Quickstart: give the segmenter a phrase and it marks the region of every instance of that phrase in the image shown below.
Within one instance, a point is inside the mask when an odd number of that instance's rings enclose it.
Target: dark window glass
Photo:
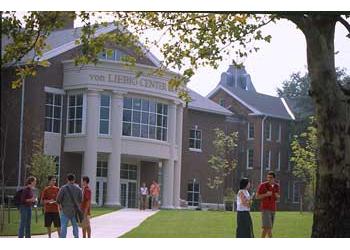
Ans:
[[[156,125],[156,115],[152,113],[150,113],[150,125]]]
[[[46,105],[45,108],[45,116],[51,118],[52,118],[53,114],[53,106]]]
[[[141,99],[133,99],[133,109],[136,110],[141,110]]]
[[[141,128],[141,137],[146,138],[148,138],[148,125],[142,125]]]
[[[108,134],[109,132],[109,122],[104,120],[101,120],[100,123],[100,129],[99,133],[102,134]]]
[[[199,183],[194,183],[194,190],[195,192],[199,192]]]
[[[82,106],[83,104],[83,96],[84,95],[80,94],[78,95],[77,96],[77,106]]]
[[[58,133],[60,133],[60,120],[56,119],[54,119],[53,122],[54,123],[53,132]]]
[[[151,112],[155,113],[156,112],[156,108],[157,104],[155,102],[151,101],[149,102],[150,108],[150,112]]]
[[[108,169],[107,168],[103,168],[102,171],[102,175],[103,177],[107,177],[107,173]]]
[[[140,125],[138,124],[132,124],[132,136],[139,137],[140,137]]]
[[[195,148],[195,140],[193,139],[189,139],[189,142],[190,146],[188,147],[192,148]]]
[[[156,137],[156,127],[154,126],[150,126],[149,129],[149,138],[151,139],[155,139]]]
[[[52,132],[52,119],[46,118],[45,121],[45,131],[50,132]]]
[[[106,95],[101,95],[101,105],[99,106],[105,106],[109,107],[110,105],[110,96]]]
[[[163,136],[162,140],[165,141],[167,141],[167,129],[163,129]]]
[[[149,101],[147,100],[142,100],[142,110],[145,111],[149,111]]]
[[[131,117],[132,111],[130,110],[124,110],[123,113],[123,121],[129,121],[130,122],[131,121]]]
[[[141,123],[146,124],[148,124],[148,122],[149,118],[148,120],[149,113],[143,112],[142,113]]]
[[[69,120],[69,133],[74,133],[74,120]]]
[[[131,123],[129,123],[123,122],[123,135],[130,136],[131,136]]]
[[[53,94],[50,93],[46,93],[46,104],[53,104]]]
[[[201,131],[196,131],[196,139],[200,140],[201,138]]]
[[[100,110],[100,119],[103,119],[108,120],[109,118],[109,108],[101,107]]]
[[[77,119],[82,118],[82,107],[77,107],[76,110],[76,114],[75,118]]]
[[[82,131],[82,120],[76,120],[76,131],[74,132],[78,133],[81,133]]]
[[[140,123],[141,117],[141,112],[137,111],[133,111],[133,116],[132,121],[135,123]]]
[[[162,126],[162,115],[157,115],[157,126]]]
[[[55,95],[55,102],[54,100],[55,105],[60,106],[61,106],[61,95]]]
[[[193,183],[189,183],[188,186],[188,191],[193,191]]]
[[[69,106],[75,106],[76,105],[75,100],[75,96],[73,95],[71,96],[69,96]]]
[[[158,114],[162,114],[163,109],[163,105],[161,103],[157,103],[157,112]]]
[[[124,97],[123,102],[124,109],[125,108],[130,109],[132,109],[132,98]]]
[[[73,107],[74,108],[69,108],[69,116],[68,114],[69,119],[74,119],[75,115],[75,108]]]
[[[59,118],[60,120],[61,114],[61,107],[59,107],[55,106],[54,109],[54,118]]]
[[[163,116],[163,119],[162,126],[166,128],[167,126],[167,117],[165,116]]]
[[[190,138],[195,138],[195,130],[190,130]]]
[[[163,108],[163,114],[166,115],[168,114],[168,105],[165,105],[164,103]]]
[[[157,129],[156,134],[157,132],[156,136],[157,140],[162,140],[162,129],[159,127],[157,127]]]
[[[200,140],[196,140],[195,143],[195,148],[197,149],[201,149],[201,145]]]

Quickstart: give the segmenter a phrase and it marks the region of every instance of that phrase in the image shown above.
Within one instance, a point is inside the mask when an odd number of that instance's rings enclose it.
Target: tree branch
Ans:
[[[350,25],[345,19],[340,16],[337,18],[337,22],[338,20],[342,25],[343,23],[343,26],[347,29],[349,33],[346,37],[350,38]]]

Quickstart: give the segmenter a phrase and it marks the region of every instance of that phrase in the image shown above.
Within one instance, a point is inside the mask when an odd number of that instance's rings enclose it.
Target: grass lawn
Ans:
[[[160,212],[144,221],[140,226],[122,236],[124,238],[230,238],[235,237],[236,223],[236,213],[231,212],[213,211],[170,210],[161,210]],[[277,212],[275,222],[273,233],[273,237],[288,238],[307,238],[311,236],[312,218],[312,213],[286,212]],[[253,223],[255,237],[260,237],[261,231],[261,216],[259,212],[251,212]]]
[[[13,208],[10,215],[11,217],[11,223],[7,225],[8,219],[8,212],[6,209],[5,218],[5,228],[3,232],[0,232],[0,236],[15,236],[18,234],[19,220],[19,213],[17,209]],[[32,216],[31,231],[32,235],[45,234],[48,232],[44,226],[44,216],[41,211],[41,207],[37,212],[38,216],[38,221],[36,222],[35,212],[34,208],[32,212]],[[95,217],[98,216],[118,210],[115,208],[104,208],[98,207],[100,208],[93,208],[91,211],[91,217]],[[53,227],[52,225],[52,229],[54,229]]]

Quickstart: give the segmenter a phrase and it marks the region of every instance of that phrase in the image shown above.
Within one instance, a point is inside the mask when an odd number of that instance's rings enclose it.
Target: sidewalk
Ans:
[[[158,212],[160,210],[154,211],[150,210],[142,211],[135,209],[121,209],[121,210],[103,215],[97,217],[91,218],[92,238],[115,238],[119,237],[138,226],[146,219],[151,216]],[[67,230],[67,238],[73,238],[71,225]],[[32,235],[32,238],[47,238],[47,234],[43,235]],[[57,232],[52,233],[52,238],[57,238]],[[79,237],[82,237],[81,227],[79,229]]]

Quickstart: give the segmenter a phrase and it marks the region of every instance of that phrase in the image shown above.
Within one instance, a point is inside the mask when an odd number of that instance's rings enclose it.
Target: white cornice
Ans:
[[[284,97],[280,98],[285,108],[292,119],[295,120],[295,117],[293,113],[290,109],[284,98],[282,98]]]

